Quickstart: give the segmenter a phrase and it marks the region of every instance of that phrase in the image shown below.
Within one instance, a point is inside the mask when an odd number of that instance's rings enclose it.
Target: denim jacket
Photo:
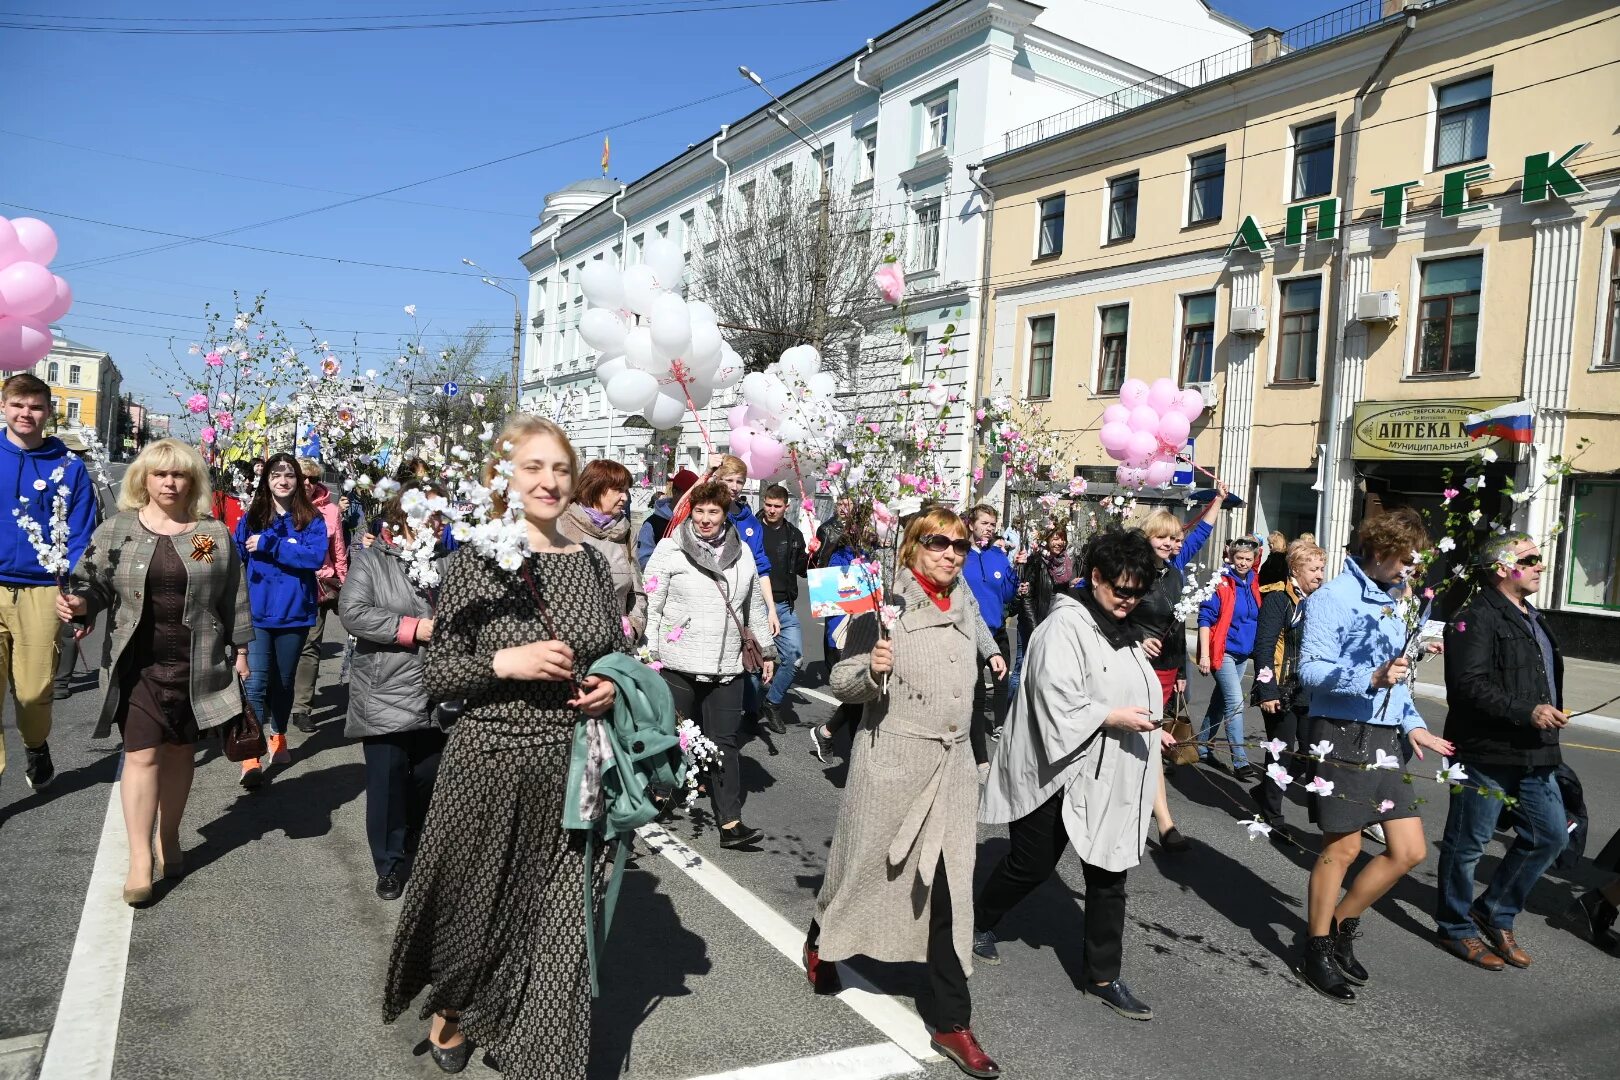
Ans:
[[[1404,733],[1427,726],[1415,707],[1409,685],[1402,683],[1389,690],[1371,688],[1372,672],[1403,652],[1407,627],[1392,613],[1386,614],[1397,597],[1367,576],[1356,558],[1347,559],[1344,572],[1306,598],[1298,671],[1301,689],[1309,694],[1310,715],[1382,726],[1399,726]]]

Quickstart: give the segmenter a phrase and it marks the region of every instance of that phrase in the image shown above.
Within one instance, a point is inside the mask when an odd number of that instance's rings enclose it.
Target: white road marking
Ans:
[[[807,1076],[820,1080],[871,1080],[922,1073],[923,1068],[917,1061],[891,1041],[815,1056],[745,1068],[697,1077],[691,1080],[804,1080]]]
[[[794,925],[700,854],[654,823],[637,830],[641,837],[794,964],[801,971],[804,929]],[[942,1060],[931,1047],[929,1031],[917,1014],[876,989],[844,965],[839,968],[844,987],[838,998],[907,1054],[920,1061]]]
[[[49,1037],[38,1080],[104,1080],[112,1075],[126,975],[133,911],[121,898],[128,867],[128,845],[120,801],[121,783],[111,784],[109,803],[58,1009]]]
[[[813,689],[802,687],[795,687],[797,692],[835,707],[839,707],[842,703],[826,693]]]

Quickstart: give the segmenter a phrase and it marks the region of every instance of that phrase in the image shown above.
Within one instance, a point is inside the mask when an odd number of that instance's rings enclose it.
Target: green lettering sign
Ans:
[[[1525,157],[1524,176],[1521,197],[1521,204],[1531,204],[1545,201],[1553,195],[1564,200],[1586,192],[1587,188],[1565,167],[1567,162],[1591,144],[1584,143],[1570,149],[1554,161],[1548,152]]]
[[[1252,215],[1244,218],[1224,254],[1229,257],[1240,245],[1252,253],[1263,253],[1271,250],[1271,246]]]
[[[1413,188],[1422,186],[1421,181],[1415,180],[1372,189],[1371,194],[1382,196],[1381,226],[1385,229],[1398,229],[1405,223],[1408,206],[1407,191]]]
[[[1445,174],[1442,198],[1441,217],[1457,217],[1467,212],[1486,209],[1486,204],[1469,202],[1467,189],[1470,184],[1482,182],[1490,177],[1491,167],[1487,162]]]
[[[1311,202],[1290,206],[1287,211],[1284,238],[1284,243],[1291,246],[1303,243],[1306,215],[1312,209],[1316,210],[1315,238],[1319,241],[1330,242],[1336,237],[1338,218],[1338,199],[1334,196]]]

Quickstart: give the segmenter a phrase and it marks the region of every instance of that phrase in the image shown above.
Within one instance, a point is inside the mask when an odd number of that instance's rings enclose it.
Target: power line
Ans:
[[[357,14],[332,16],[205,16],[199,17],[157,16],[77,15],[23,12],[0,12],[0,17],[41,18],[62,21],[95,22],[210,23],[285,23],[401,19],[458,18],[488,15],[535,14],[547,12],[581,10],[578,6],[564,5],[552,7],[417,13],[396,13],[376,15]],[[685,3],[717,3],[721,0],[637,0],[631,3],[592,4],[591,8],[657,7]]]

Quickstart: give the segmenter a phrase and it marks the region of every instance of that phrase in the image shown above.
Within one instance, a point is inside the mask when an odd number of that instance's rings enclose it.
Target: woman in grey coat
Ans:
[[[433,633],[434,589],[414,583],[408,570],[409,549],[417,537],[401,506],[402,491],[383,508],[383,532],[371,546],[352,552],[347,581],[339,596],[339,616],[345,628],[357,640],[350,670],[350,693],[345,735],[362,740],[366,774],[366,832],[377,874],[376,894],[383,900],[396,900],[402,894],[408,854],[425,818],[446,736],[435,719],[425,685],[422,652]],[[438,581],[444,559],[438,551],[427,565],[427,580]],[[442,526],[435,515],[421,527],[428,536],[438,537]],[[428,495],[443,495],[439,488],[419,483],[404,489]]]
[[[999,1077],[999,1067],[979,1046],[972,1030],[967,978],[972,960],[969,915],[976,847],[977,773],[969,739],[974,686],[982,659],[999,653],[960,574],[969,545],[966,526],[952,510],[936,507],[911,521],[901,546],[896,580],[886,601],[899,611],[887,629],[882,624],[889,613],[854,616],[840,661],[831,669],[830,690],[842,701],[864,705],[827,868],[803,952],[807,974],[816,993],[836,993],[841,985],[834,962],[858,954],[889,962],[927,962],[933,993],[934,1047],[973,1077]]]
[[[618,461],[596,460],[586,465],[580,474],[574,500],[558,523],[563,534],[574,541],[593,547],[608,559],[621,616],[628,638],[639,639],[645,630],[647,598],[642,586],[641,570],[632,552],[628,511],[629,491],[632,479],[627,469]]]

